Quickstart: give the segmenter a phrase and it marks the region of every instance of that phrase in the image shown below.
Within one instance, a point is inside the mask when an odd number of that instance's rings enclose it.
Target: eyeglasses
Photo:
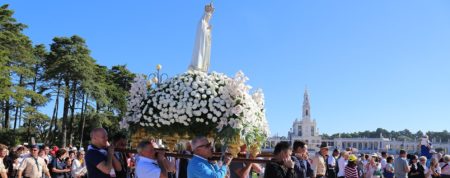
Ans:
[[[197,146],[197,148],[205,147],[206,148],[210,148],[211,147],[211,143],[209,142],[206,144],[205,144]]]

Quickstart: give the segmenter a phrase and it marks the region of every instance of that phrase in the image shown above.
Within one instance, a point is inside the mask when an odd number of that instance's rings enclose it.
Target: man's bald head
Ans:
[[[93,137],[103,133],[107,133],[105,129],[103,128],[95,128],[91,131],[90,136],[92,140],[93,138]]]
[[[99,147],[106,147],[107,145],[108,138],[107,131],[103,128],[96,128],[92,130],[90,134],[91,139],[91,143],[96,146]]]

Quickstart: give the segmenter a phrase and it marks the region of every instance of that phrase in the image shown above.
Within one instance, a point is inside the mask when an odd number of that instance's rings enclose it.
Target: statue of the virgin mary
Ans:
[[[205,6],[205,11],[203,16],[199,23],[197,30],[195,44],[193,52],[192,59],[191,63],[189,67],[189,70],[196,70],[200,71],[207,72],[210,64],[211,42],[211,25],[209,24],[212,14],[214,10],[212,4],[209,4]]]

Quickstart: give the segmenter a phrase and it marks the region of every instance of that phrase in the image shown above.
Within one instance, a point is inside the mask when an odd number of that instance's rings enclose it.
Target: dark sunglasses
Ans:
[[[206,147],[204,148],[210,148],[211,147],[211,143],[209,141],[207,144],[200,145],[196,148]]]

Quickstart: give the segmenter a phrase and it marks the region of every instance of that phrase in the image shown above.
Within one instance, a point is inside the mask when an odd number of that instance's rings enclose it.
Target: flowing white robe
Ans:
[[[189,70],[196,70],[200,71],[207,72],[210,64],[211,38],[211,29],[207,28],[209,27],[209,20],[212,14],[207,12],[206,11],[199,23],[197,31],[196,36],[195,44],[193,52],[192,59],[191,63],[189,67]]]

